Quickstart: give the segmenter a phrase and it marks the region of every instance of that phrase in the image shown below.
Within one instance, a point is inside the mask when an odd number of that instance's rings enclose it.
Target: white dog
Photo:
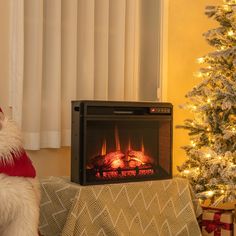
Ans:
[[[37,236],[38,234],[39,211],[40,195],[38,180],[35,178],[36,174],[35,170],[28,156],[23,148],[21,134],[15,123],[4,116],[0,108],[0,236]]]

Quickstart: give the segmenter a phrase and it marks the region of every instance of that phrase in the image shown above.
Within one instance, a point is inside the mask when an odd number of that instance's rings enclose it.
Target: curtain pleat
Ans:
[[[125,31],[125,64],[124,62],[125,67],[125,71],[124,90],[124,94],[125,100],[131,101],[133,100],[137,100],[137,93],[138,89],[136,79],[137,78],[138,62],[138,61],[134,59],[138,57],[138,46],[137,35],[138,21],[139,17],[137,13],[138,9],[138,5],[136,0],[127,0],[126,3],[126,10]]]
[[[159,67],[157,66],[159,63],[159,46],[158,42],[159,34],[159,30],[157,26],[159,17],[158,16],[158,11],[160,2],[155,0],[140,0],[140,33],[139,40],[140,38],[139,51],[140,57],[139,78],[139,82],[140,86],[139,93],[139,98],[142,100],[149,100],[147,101],[153,100],[153,98],[157,96],[158,84],[158,80],[156,79],[158,75],[159,71]]]
[[[43,42],[43,1],[31,0],[25,0],[24,14],[25,18],[24,31],[24,44],[28,46],[26,46],[24,52],[24,63],[23,100],[22,106],[23,116],[24,118],[24,114],[33,114],[32,119],[22,119],[22,128],[24,133],[26,148],[39,149],[40,147],[40,139],[41,119],[42,83],[42,68]],[[31,96],[33,92],[34,96]]]
[[[77,43],[78,47],[77,54],[78,52],[77,59],[78,57],[77,70],[78,74],[77,81],[77,99],[94,99],[94,6],[95,8],[94,0],[78,0],[78,38]]]
[[[76,99],[115,100],[127,100],[131,101],[138,100],[140,96],[140,67],[143,76],[145,68],[140,66],[140,61],[149,59],[140,57],[145,50],[145,45],[140,39],[141,32],[147,32],[140,29],[141,25],[140,4],[143,0],[17,0],[11,0],[11,33],[10,102],[13,108],[13,118],[22,126],[26,149],[36,150],[42,148],[57,148],[70,145],[71,109],[71,101]],[[151,66],[148,60],[145,65]],[[155,71],[152,66],[150,70]]]
[[[109,0],[101,0],[99,1],[95,1],[95,33],[94,38],[95,42],[94,43],[95,47],[94,49],[95,53],[94,58],[94,98],[98,100],[104,100],[108,99],[108,53],[109,31]]]
[[[63,146],[70,146],[70,141],[71,111],[71,101],[76,99],[76,95],[77,93],[76,89],[77,85],[77,28],[78,0],[62,0],[62,13],[61,22],[62,26],[61,30],[61,36],[62,40],[61,45],[61,85],[63,89],[60,91],[62,92],[61,97],[61,102],[62,114],[61,112],[62,122],[61,124],[62,128],[62,133],[61,140]]]
[[[23,90],[24,64],[24,0],[20,0],[16,1],[14,0],[10,0],[10,28],[11,26],[10,35],[10,68],[9,75],[10,73],[9,94],[9,105],[13,108],[12,112],[13,118],[17,121],[20,126],[22,125],[22,112]]]
[[[44,45],[43,50],[43,69],[42,92],[42,97],[41,120],[41,147],[48,147],[59,148],[61,145],[61,0],[51,0],[49,1],[44,1],[44,26],[43,41]]]
[[[109,64],[108,75],[109,79],[108,88],[108,99],[113,100],[124,100],[124,67],[125,61],[124,63],[125,57],[125,20],[126,0],[109,0],[109,40],[108,44],[109,54],[109,59],[108,66]]]

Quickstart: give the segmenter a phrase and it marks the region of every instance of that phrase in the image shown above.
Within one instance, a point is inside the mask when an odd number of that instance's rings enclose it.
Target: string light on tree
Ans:
[[[215,193],[215,192],[211,190],[211,191],[206,192],[206,194],[210,199]]]
[[[183,171],[184,176],[185,175],[188,175],[190,172],[191,171],[187,169]]]
[[[195,77],[199,78],[203,77],[203,73],[200,71],[199,71],[194,74],[195,76]]]
[[[220,48],[221,50],[225,50],[227,48],[225,46],[221,46]]]
[[[205,156],[208,158],[212,157],[211,156],[210,152],[209,154],[208,152]]]
[[[233,36],[234,35],[234,31],[233,30],[229,30],[227,34],[229,36]]]
[[[229,11],[230,9],[231,8],[227,5],[224,5],[222,6],[225,11]],[[224,0],[224,2],[225,2],[225,1]]]
[[[194,148],[196,145],[196,144],[192,139],[191,144]]]
[[[205,62],[205,59],[202,57],[201,57],[197,59],[197,61],[200,65],[201,64]]]

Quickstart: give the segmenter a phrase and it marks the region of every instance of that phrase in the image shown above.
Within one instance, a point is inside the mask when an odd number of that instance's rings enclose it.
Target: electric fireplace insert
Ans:
[[[168,103],[132,102],[83,101],[72,101],[72,131],[71,176],[71,181],[85,185],[112,183],[161,179],[167,179],[172,177],[172,105]]]

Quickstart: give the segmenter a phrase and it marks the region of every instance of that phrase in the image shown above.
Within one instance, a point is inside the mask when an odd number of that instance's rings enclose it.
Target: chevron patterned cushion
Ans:
[[[150,236],[155,235],[166,236],[170,235],[197,236],[201,234],[196,218],[201,213],[201,209],[194,197],[188,184],[187,180],[177,178],[170,180],[141,182],[106,185],[86,186],[82,186],[71,183],[67,178],[61,178],[51,177],[46,179],[41,179],[42,193],[40,230],[43,235],[48,236],[60,235],[65,236],[79,235],[100,236],[104,235],[111,236],[124,236],[128,235],[133,236],[145,235]]]

